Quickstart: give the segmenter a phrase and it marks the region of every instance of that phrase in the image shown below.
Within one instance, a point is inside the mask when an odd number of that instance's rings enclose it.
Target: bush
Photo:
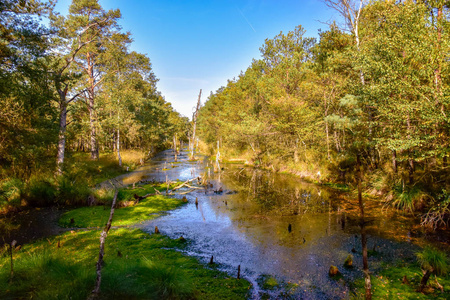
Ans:
[[[41,178],[37,178],[37,176],[33,176],[28,183],[26,190],[26,200],[29,206],[36,207],[42,207],[54,205],[56,202],[57,189],[54,183],[50,180]]]
[[[82,181],[83,180],[72,179],[66,176],[63,176],[58,179],[58,189],[57,196],[58,202],[63,204],[80,206],[82,205],[86,205],[88,196],[90,195],[91,191],[87,183]]]
[[[15,178],[8,178],[0,183],[0,209],[7,205],[15,206],[19,206],[21,201],[22,196],[24,187],[24,183],[22,180]]]

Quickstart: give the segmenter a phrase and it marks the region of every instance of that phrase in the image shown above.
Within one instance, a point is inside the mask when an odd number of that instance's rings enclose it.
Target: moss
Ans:
[[[379,273],[371,276],[373,299],[447,299],[450,292],[450,277],[449,275],[437,277],[438,283],[444,287],[443,293],[438,287],[434,275],[430,278],[428,285],[432,288],[428,290],[428,294],[424,294],[417,292],[423,274],[418,264],[410,262],[399,262],[395,264],[386,264]],[[364,279],[360,279],[355,282],[354,297],[356,298],[363,298],[364,292]]]
[[[158,217],[164,212],[178,207],[184,203],[181,200],[158,195],[144,199],[136,205],[116,209],[115,211],[112,226],[124,226],[138,223]],[[60,219],[59,224],[64,227],[77,227],[82,228],[97,227],[101,227],[105,225],[109,217],[110,211],[109,206],[97,206],[93,207],[82,207],[65,213]]]

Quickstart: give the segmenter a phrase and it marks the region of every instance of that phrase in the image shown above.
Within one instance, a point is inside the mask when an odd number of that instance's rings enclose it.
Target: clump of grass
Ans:
[[[276,278],[272,277],[274,276],[267,275],[263,275],[259,277],[257,281],[258,283],[263,289],[268,290],[272,290],[276,288],[280,285]]]
[[[394,186],[389,197],[388,195],[388,203],[389,203],[399,209],[402,210],[413,213],[417,210],[420,210],[422,205],[430,196],[426,193],[417,185],[411,186],[405,185],[400,183],[395,185]]]
[[[20,205],[24,187],[25,186],[23,181],[19,179],[15,178],[8,178],[0,182],[0,211],[8,206],[18,206]]]
[[[87,184],[81,178],[77,178],[73,179],[67,176],[61,176],[58,180],[57,194],[58,202],[63,204],[79,206],[86,205],[88,196],[91,194],[91,190]]]
[[[419,263],[421,267],[425,272],[421,280],[419,291],[422,292],[426,285],[431,274],[443,275],[447,275],[449,268],[448,260],[446,254],[436,249],[430,247],[426,247],[425,249],[420,252],[416,254]]]

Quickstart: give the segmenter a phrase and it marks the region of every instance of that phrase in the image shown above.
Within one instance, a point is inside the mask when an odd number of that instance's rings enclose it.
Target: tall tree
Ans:
[[[53,53],[54,62],[52,68],[53,79],[55,88],[59,96],[58,102],[60,114],[58,150],[57,159],[57,173],[61,174],[63,170],[64,156],[65,152],[67,120],[68,106],[79,96],[87,91],[85,87],[80,85],[78,81],[81,75],[74,67],[74,63],[80,57],[82,50],[91,44],[95,43],[106,27],[109,27],[112,21],[121,16],[119,10],[111,10],[107,12],[91,16],[89,9],[98,5],[97,0],[83,0],[81,1],[74,1],[69,9],[69,16],[66,18],[55,14],[51,16],[51,25],[55,33],[52,41],[55,49]]]
[[[79,53],[75,58],[75,62],[84,75],[84,94],[89,112],[90,139],[91,159],[95,160],[99,157],[98,148],[97,137],[95,104],[96,92],[99,88],[99,86],[105,77],[105,73],[113,71],[108,68],[102,67],[106,65],[105,59],[110,59],[111,55],[105,55],[108,46],[112,46],[114,42],[120,42],[113,39],[119,28],[117,21],[120,17],[120,12],[111,10],[107,12],[99,5],[98,0],[86,0],[84,1],[74,1],[70,8],[69,23],[76,28],[84,28],[96,20],[102,24],[94,30],[88,30],[82,38],[82,41],[90,41]]]

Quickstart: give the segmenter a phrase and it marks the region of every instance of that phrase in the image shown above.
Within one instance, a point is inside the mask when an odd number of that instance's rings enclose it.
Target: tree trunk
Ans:
[[[101,278],[101,270],[103,262],[104,252],[104,247],[107,235],[111,226],[112,220],[114,213],[117,197],[118,193],[117,189],[116,191],[113,200],[108,221],[100,237],[100,243],[99,258],[96,265],[96,270],[97,276],[96,283],[95,287],[91,293],[90,297],[87,299],[93,299],[97,298],[100,292]]]
[[[94,96],[89,93],[89,113],[90,133],[90,138],[91,158],[92,160],[96,160],[99,158],[99,154],[97,146],[96,132],[96,128],[95,123],[96,123],[94,107]]]
[[[414,181],[413,178],[415,167],[414,163],[414,159],[411,157],[410,156],[408,161],[409,171],[409,184],[413,184]]]
[[[361,225],[361,238],[363,257],[363,268],[365,283],[365,300],[372,300],[371,286],[371,282],[370,273],[368,265],[367,241],[365,229],[364,210],[364,205],[362,197],[362,189],[361,185],[362,177],[362,172],[361,167],[360,156],[361,155],[357,154],[357,172],[358,194],[358,201],[360,209]]]
[[[118,158],[119,164],[119,166],[122,166],[122,159],[120,153],[120,131],[118,127],[117,132],[117,141],[116,146]]]
[[[428,269],[425,274],[423,276],[420,283],[419,292],[423,292],[424,289],[427,283],[430,276],[431,276],[431,273]]]
[[[196,109],[193,115],[193,131],[191,145],[191,150],[190,159],[193,160],[194,158],[195,141],[196,129],[196,124],[197,120],[198,112],[200,108],[200,104],[202,89],[200,89],[200,94],[199,92],[198,100],[197,104]]]
[[[89,78],[88,80],[89,84],[87,91],[87,95],[89,103],[88,102],[89,112],[90,136],[91,160],[97,160],[99,156],[97,145],[96,134],[96,126],[94,102],[95,100],[95,86],[96,86],[94,74],[94,69],[95,59],[91,52],[86,53],[87,66],[86,71]]]
[[[397,161],[396,150],[392,150],[392,157],[393,169],[394,173],[397,173],[398,169],[397,171]]]
[[[61,95],[60,108],[60,120],[58,144],[57,161],[56,159],[57,167],[57,175],[62,175],[64,161],[65,151],[66,136],[65,136],[67,124],[67,108],[65,99],[65,95]]]

